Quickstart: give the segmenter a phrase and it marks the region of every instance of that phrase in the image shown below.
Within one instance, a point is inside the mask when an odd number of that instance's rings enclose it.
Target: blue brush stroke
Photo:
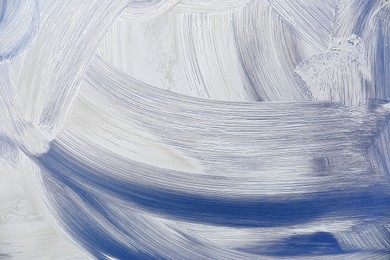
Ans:
[[[354,1],[354,7],[358,10],[359,15],[357,16],[357,20],[355,24],[352,32],[360,37],[362,37],[363,32],[367,29],[365,28],[369,23],[369,19],[372,12],[381,0],[374,0],[370,1]]]
[[[379,20],[375,29],[378,33],[376,41],[377,46],[377,50],[374,63],[374,81],[376,92],[383,93],[385,100],[390,98],[390,44],[390,21]],[[383,10],[381,14],[382,17],[390,17],[390,7],[389,10]]]
[[[33,13],[31,18],[32,20],[29,28],[24,32],[13,31],[13,33],[20,33],[21,37],[17,41],[10,49],[2,49],[1,42],[0,43],[0,62],[7,60],[16,56],[26,49],[34,37],[39,26],[39,5],[37,0],[30,0],[33,4],[34,8]],[[0,31],[3,27],[16,22],[17,21],[13,21],[13,17],[7,17],[7,11],[11,10],[17,12],[23,0],[1,0],[0,21]]]
[[[106,255],[121,259],[163,259],[164,256],[133,249],[123,244],[112,234],[103,228],[96,220],[97,216],[105,220],[120,232],[130,238],[137,240],[118,218],[105,206],[106,197],[116,198],[125,203],[133,203],[144,209],[175,219],[200,223],[237,227],[278,227],[305,223],[322,217],[337,216],[361,220],[368,219],[372,222],[386,222],[390,215],[390,195],[388,189],[381,185],[360,190],[335,191],[307,194],[305,198],[295,198],[291,195],[288,199],[244,198],[230,199],[222,197],[210,197],[144,186],[114,177],[100,169],[94,169],[84,162],[74,157],[54,141],[49,152],[35,159],[47,173],[44,179],[45,185],[50,188],[52,198],[61,206],[57,209],[65,227],[93,255],[99,259],[107,259]],[[244,252],[282,257],[307,255],[313,256],[342,254],[346,253],[331,233],[318,232],[305,235],[294,235],[267,246],[240,248]],[[377,98],[390,98],[390,53],[389,49],[390,31],[388,22],[379,19],[375,29],[378,33],[375,41],[377,45],[375,56],[374,84]],[[378,2],[368,0],[354,28],[354,33],[361,36],[369,23],[368,18]],[[0,61],[15,56],[27,46],[31,39],[33,30],[29,30],[9,53],[0,54]],[[324,174],[328,171],[328,163],[321,158],[314,161],[317,173]],[[251,92],[255,100],[259,101],[263,100],[249,76],[249,69],[243,67],[252,88]],[[7,1],[1,1],[0,23],[4,22]],[[384,151],[377,148],[379,158],[388,172],[388,163],[383,155]],[[84,207],[63,189],[68,188],[88,206]],[[390,11],[383,10],[380,17],[390,17]],[[130,175],[133,170],[130,163],[125,175]],[[0,253],[0,258],[8,256]],[[92,210],[96,215],[89,215]],[[8,145],[8,140],[3,141]]]
[[[45,185],[49,188],[50,193],[59,206],[59,215],[68,231],[93,255],[99,259],[106,259],[105,254],[120,259],[164,259],[163,255],[153,254],[145,249],[136,250],[123,244],[112,234],[104,229],[95,219],[103,219],[119,232],[137,243],[138,239],[131,233],[131,224],[125,222],[108,209],[105,204],[110,203],[107,198],[118,198],[124,203],[134,203],[143,208],[176,219],[198,223],[203,223],[236,227],[268,227],[285,226],[304,223],[320,217],[334,215],[350,219],[368,219],[372,222],[382,222],[389,218],[390,212],[388,205],[390,201],[390,197],[382,187],[372,188],[368,190],[341,193],[337,192],[329,192],[314,194],[307,194],[307,198],[276,201],[261,199],[255,200],[246,198],[233,200],[229,200],[225,198],[205,197],[148,187],[116,179],[99,170],[90,167],[70,154],[54,141],[48,153],[35,159],[46,172],[44,176]],[[308,255],[313,256],[351,253],[351,251],[343,251],[331,233],[315,233],[307,235],[292,236],[267,246],[252,247],[239,249],[241,252],[274,256],[297,256]],[[70,189],[73,193],[78,195],[86,206],[81,206],[64,188]],[[201,248],[201,242],[193,240],[193,244]]]
[[[270,246],[266,247],[262,245],[258,246],[254,246],[238,249],[241,251],[253,254],[259,254],[274,256],[300,256],[307,255],[313,256],[346,254],[344,253],[348,253],[342,249],[336,239],[331,233],[327,232],[316,232],[311,234],[305,235],[294,235],[274,243]]]
[[[348,191],[338,191],[307,194],[305,199],[294,199],[291,195],[289,200],[255,199],[251,198],[233,199],[220,198],[181,193],[176,191],[148,187],[113,177],[103,171],[91,168],[84,163],[72,158],[54,142],[48,153],[36,159],[45,170],[60,182],[65,183],[74,190],[85,189],[84,184],[91,185],[91,190],[99,191],[116,198],[134,203],[145,209],[171,217],[194,222],[237,227],[267,227],[284,226],[307,222],[323,216],[330,215],[348,216],[358,218],[365,218],[384,219],[390,217],[390,207],[387,206],[390,201],[390,197],[383,186],[379,186],[368,190]],[[131,174],[130,167],[127,174]]]
[[[45,185],[50,191],[53,199],[60,207],[57,208],[60,218],[68,231],[73,234],[80,244],[98,259],[108,259],[104,256],[106,255],[120,259],[172,259],[162,254],[157,250],[152,250],[148,248],[141,246],[150,242],[139,236],[134,232],[135,226],[139,223],[135,223],[131,220],[120,218],[105,205],[105,198],[92,193],[87,190],[80,185],[76,185],[67,179],[62,182],[52,176],[45,174],[44,181]],[[96,220],[97,218],[106,220],[109,226],[117,231],[121,235],[132,241],[132,247],[124,245],[115,235],[105,230]],[[179,230],[175,230],[186,240],[198,250],[205,252],[210,249],[200,241],[187,235]],[[69,192],[64,192],[65,187],[70,189],[74,194],[77,194],[84,204],[83,206],[77,201],[70,196]],[[142,245],[137,247],[140,243]]]
[[[0,23],[1,23],[5,15],[7,2],[6,0],[1,0],[0,16]]]
[[[65,227],[79,242],[85,248],[98,259],[109,259],[104,255],[106,255],[120,259],[156,259],[148,254],[139,251],[131,250],[120,242],[111,233],[106,230],[96,221],[96,217],[100,215],[107,216],[104,209],[99,202],[91,197],[88,193],[81,188],[74,187],[74,191],[94,210],[99,214],[97,215],[90,216],[89,210],[83,207],[76,201],[70,197],[68,193],[63,192],[64,186],[70,182],[59,183],[54,180],[49,178],[45,178],[45,184],[49,187],[55,201],[62,206],[57,209],[60,217],[65,225]]]

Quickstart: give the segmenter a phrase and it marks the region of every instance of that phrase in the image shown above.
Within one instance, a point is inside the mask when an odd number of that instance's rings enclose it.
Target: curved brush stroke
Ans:
[[[58,212],[64,226],[88,251],[96,257],[105,259],[108,257],[113,257],[121,259],[127,259],[174,258],[178,257],[188,259],[195,258],[204,259],[208,259],[218,255],[227,259],[232,259],[244,257],[248,259],[248,255],[230,250],[223,249],[192,237],[189,233],[184,230],[176,230],[173,223],[169,225],[163,220],[144,213],[131,207],[123,207],[120,203],[118,207],[110,201],[106,201],[107,197],[95,196],[75,186],[68,182],[58,182],[46,177],[46,187],[50,193],[52,203],[54,203],[54,207]],[[79,213],[75,215],[70,212],[75,211]],[[69,214],[74,215],[69,218]],[[62,196],[58,196],[61,192]]]
[[[113,25],[102,41],[97,52],[100,55],[124,72],[139,80],[157,87],[167,89],[187,95],[210,99],[236,101],[256,100],[256,95],[246,77],[247,77],[241,66],[236,50],[233,28],[230,16],[223,14],[217,14],[210,16],[186,14],[167,13],[161,17],[145,23],[133,23],[122,18],[115,21]]]
[[[308,221],[325,214],[334,214],[352,218],[374,217],[379,220],[388,218],[390,211],[384,204],[390,198],[385,189],[379,188],[365,192],[361,189],[357,192],[340,192],[336,191],[313,194],[306,194],[304,199],[300,198],[294,199],[291,195],[287,198],[252,198],[248,197],[238,198],[222,198],[180,193],[174,190],[154,189],[150,187],[127,181],[123,178],[119,179],[108,177],[116,174],[108,174],[95,168],[90,168],[73,158],[66,158],[71,156],[54,145],[47,154],[37,159],[43,167],[52,175],[60,181],[75,189],[83,189],[85,193],[95,190],[124,201],[128,201],[152,212],[166,215],[174,219],[181,219],[193,222],[249,227],[266,227],[290,225],[296,223]],[[360,211],[363,207],[368,211]],[[124,174],[133,175],[128,173]]]
[[[373,83],[373,89],[367,93],[373,98],[386,99],[389,97],[388,90],[389,82],[388,63],[389,55],[387,49],[390,40],[389,27],[390,4],[385,1],[381,0],[376,0],[365,4],[358,1],[349,1],[340,6],[335,24],[334,37],[344,37],[348,34],[354,34],[362,38],[363,42],[367,47],[367,54],[372,75]],[[346,24],[345,19],[350,19],[351,21]]]
[[[273,0],[269,0],[267,1],[270,5],[281,18],[285,22],[306,42],[310,44],[318,50],[326,50],[332,40],[330,39],[333,25],[334,15],[340,1],[338,0],[317,1],[317,0],[312,1],[300,0],[293,1]]]
[[[4,60],[12,58],[22,52],[29,44],[32,40],[38,28],[39,22],[39,12],[38,1],[34,0],[2,0],[0,3],[0,62]]]
[[[16,85],[22,113],[21,118],[32,125],[32,129],[38,130],[42,143],[52,140],[61,129],[68,115],[71,103],[76,93],[84,71],[94,53],[100,39],[112,21],[127,5],[129,1],[121,0],[111,1],[106,0],[102,1],[96,1],[78,5],[71,1],[60,2],[56,1],[44,1],[41,6],[42,11],[40,32],[36,39],[35,44],[24,57],[24,61],[20,68],[19,74],[25,76],[17,78]],[[56,33],[52,32],[55,23]]]
[[[300,82],[293,72],[293,68],[306,57],[310,57],[313,53],[311,47],[307,47],[305,42],[300,41],[284,22],[281,21],[270,6],[259,1],[253,1],[249,6],[234,16],[232,20],[237,52],[246,76],[257,97],[256,101],[305,101],[311,99],[311,93]]]
[[[200,15],[184,14],[179,16],[179,29],[176,35],[180,38],[179,46],[187,81],[191,92],[195,92],[196,96],[211,99],[235,101],[260,101],[261,99],[253,87],[247,75],[241,65],[241,58],[236,51],[236,43],[237,37],[233,28],[230,16],[218,14],[210,17]]]
[[[344,171],[338,183],[344,180],[351,187],[351,180],[355,189],[336,189],[333,184],[338,176],[331,174],[329,191],[306,193],[303,197],[298,194],[278,195],[263,194],[260,188],[258,195],[241,193],[243,186],[234,178],[222,185],[218,184],[218,175],[199,178],[199,183],[188,183],[195,178],[185,172],[181,173],[152,167],[127,160],[100,147],[95,148],[83,139],[78,139],[79,134],[70,130],[59,137],[60,143],[55,142],[47,154],[36,159],[45,170],[50,181],[46,186],[52,196],[51,203],[62,205],[56,209],[65,229],[72,233],[92,254],[98,257],[105,255],[122,258],[129,257],[170,257],[169,253],[162,250],[155,252],[156,246],[152,248],[145,246],[135,249],[143,240],[141,235],[135,240],[131,238],[132,231],[119,224],[130,216],[128,211],[121,220],[118,212],[108,205],[116,205],[118,211],[122,212],[127,208],[132,208],[144,214],[154,214],[164,219],[211,225],[253,228],[257,227],[274,228],[309,223],[323,217],[342,217],[347,219],[385,221],[390,213],[386,204],[388,193],[386,186],[378,186],[380,179],[372,179],[373,173],[363,160],[360,168],[355,173]],[[218,130],[218,122],[214,118],[213,129],[219,134],[212,137],[218,145],[226,138],[232,146],[240,144],[240,148],[231,150],[243,150],[243,144],[255,147],[268,147],[263,139],[257,139],[256,135],[263,136],[261,124],[275,121],[281,131],[289,131],[291,140],[297,140],[293,133],[299,122],[293,122],[294,115],[308,116],[313,110],[313,123],[320,122],[321,133],[325,134],[325,125],[329,125],[336,137],[336,127],[342,123],[348,113],[353,113],[355,118],[362,112],[362,118],[369,119],[368,112],[348,111],[342,112],[345,108],[329,103],[262,103],[236,103],[209,101],[186,97],[154,88],[131,79],[97,57],[86,74],[86,80],[93,89],[90,93],[87,86],[82,88],[94,101],[101,99],[113,106],[125,122],[135,117],[134,126],[141,124],[174,146],[183,147],[182,133],[176,131],[175,136],[164,137],[164,132],[172,132],[174,124],[187,125],[186,132],[192,136],[203,129],[209,135],[213,132],[207,129],[207,120],[197,120],[199,128],[191,129],[185,115],[189,111],[198,111],[199,115],[208,115],[200,112],[204,108],[217,114],[212,117],[220,119],[222,128]],[[359,130],[346,131],[352,127],[352,120],[340,129],[341,140],[333,143],[332,152],[337,153],[334,145],[338,142],[343,143],[349,137],[356,141],[360,139],[362,143],[356,148],[364,154],[368,135],[374,135],[378,126],[376,121],[380,119],[380,112],[377,116],[363,123],[366,127],[372,123],[372,128],[366,128],[367,134]],[[281,255],[274,249],[281,242],[276,240],[261,249],[260,255]],[[229,169],[222,161],[227,152],[212,155],[215,162],[222,162],[219,167],[225,168],[224,179],[229,180]],[[196,157],[201,155],[195,151],[202,148],[199,140],[195,145],[185,144],[186,152]],[[335,119],[322,123],[318,116],[323,114],[324,120],[340,108],[339,122],[331,124]],[[240,256],[239,252],[229,256],[222,252],[212,251],[222,247],[215,246],[209,254],[230,259]],[[84,202],[77,211],[86,213],[78,215],[76,219],[67,210]],[[290,256],[303,254],[318,255],[318,250],[303,252],[283,252]],[[201,245],[193,242],[187,252],[189,259]],[[51,191],[52,186],[69,187],[69,191]],[[162,125],[151,123],[154,114],[158,115]],[[235,134],[235,120],[245,126]],[[179,255],[181,251],[171,244],[169,252]],[[245,138],[245,129],[250,129],[253,123],[258,131],[248,131],[249,136]],[[210,191],[197,192],[197,188],[206,188],[211,181]],[[273,190],[281,189],[284,185],[283,181],[275,184]],[[340,167],[334,158],[327,167]],[[358,179],[356,174],[365,168],[369,170]],[[336,157],[348,156],[342,147]],[[309,127],[310,117],[306,117],[302,127]],[[233,165],[248,156],[236,156]],[[104,236],[107,241],[93,240],[95,236]],[[270,154],[269,150],[252,154],[261,159],[261,152]],[[81,232],[79,223],[83,223],[88,232]],[[314,133],[314,142],[319,142],[322,138]],[[323,239],[309,237],[312,244]],[[160,239],[158,243],[169,243],[172,239]],[[269,165],[262,171],[271,172],[273,166]],[[149,103],[146,113],[141,103]],[[283,113],[283,119],[278,123],[278,113]],[[283,139],[285,146],[289,141],[286,135]],[[335,253],[352,253],[341,249]],[[189,239],[187,235],[178,239],[185,241]],[[202,158],[202,163],[214,165]],[[239,143],[234,144],[233,139],[238,137]],[[208,150],[209,157],[216,148]],[[254,183],[261,186],[261,178]],[[311,140],[307,131],[304,138]],[[221,185],[225,187],[226,193],[220,190]],[[307,143],[300,152],[305,153]],[[184,178],[187,182],[181,183],[179,178]],[[352,179],[348,181],[347,174],[351,174]],[[245,248],[235,250],[249,252]],[[149,122],[141,123],[150,116]],[[366,186],[368,179],[373,185]],[[304,110],[295,111],[303,105]],[[207,147],[214,144],[208,140]],[[255,174],[261,176],[259,168]],[[96,162],[86,164],[82,161]],[[357,129],[361,129],[362,125],[358,124]],[[207,252],[204,248],[198,252]],[[331,140],[328,136],[324,141]]]
[[[387,0],[361,1],[290,1],[268,0],[256,1],[128,0],[54,1],[0,0],[0,125],[0,258],[151,259],[389,259],[390,228],[389,115],[389,4]]]
[[[0,118],[0,134],[12,141],[14,145],[25,151],[32,154],[37,154],[48,150],[48,142],[43,140],[38,130],[31,126],[30,122],[25,122],[21,116],[21,110],[16,101],[17,97],[15,93],[11,78],[11,66],[8,62],[0,63],[0,107],[2,111],[2,115]]]
[[[389,98],[390,75],[389,71],[390,67],[388,61],[390,57],[388,51],[388,47],[390,43],[390,30],[389,32],[390,23],[389,19],[390,13],[390,4],[386,1],[375,0],[365,4],[359,1],[343,1],[340,6],[335,24],[334,37],[344,37],[344,35],[352,33],[358,35],[366,46],[368,63],[371,73],[370,77],[372,82],[366,96],[371,98],[380,100]],[[388,151],[390,147],[388,142],[389,132],[388,123],[380,135],[375,142],[373,147],[370,151],[369,157],[372,164],[379,169],[382,174],[390,181],[389,160]],[[347,24],[346,19],[351,19]]]
[[[85,259],[91,258],[81,249],[70,242],[68,238],[59,232],[58,226],[53,224],[50,220],[50,214],[44,213],[44,209],[40,205],[42,199],[40,196],[43,189],[39,187],[37,189],[33,188],[34,178],[30,178],[41,175],[40,169],[26,156],[18,150],[14,143],[3,136],[0,136],[0,162],[1,166],[0,173],[0,247],[1,257],[23,259],[35,258],[40,259],[49,258],[64,259],[68,258]]]

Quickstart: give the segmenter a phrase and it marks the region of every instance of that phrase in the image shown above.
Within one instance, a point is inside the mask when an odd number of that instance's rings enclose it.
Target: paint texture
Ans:
[[[0,0],[0,259],[390,259],[390,2],[385,0],[362,1],[358,0],[112,0],[65,1],[44,0]]]

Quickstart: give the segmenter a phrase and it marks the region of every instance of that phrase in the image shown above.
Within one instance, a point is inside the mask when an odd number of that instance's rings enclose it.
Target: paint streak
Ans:
[[[243,0],[93,0],[89,1],[19,0],[0,0],[0,209],[0,258],[31,259],[390,259],[390,138],[389,134],[390,40],[390,3],[384,0],[363,1]]]

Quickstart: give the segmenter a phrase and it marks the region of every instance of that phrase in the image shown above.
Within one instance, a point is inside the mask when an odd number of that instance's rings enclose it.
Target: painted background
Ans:
[[[390,134],[389,130],[390,96],[390,2],[385,0],[68,0],[0,0],[0,259],[352,259],[390,259]]]

